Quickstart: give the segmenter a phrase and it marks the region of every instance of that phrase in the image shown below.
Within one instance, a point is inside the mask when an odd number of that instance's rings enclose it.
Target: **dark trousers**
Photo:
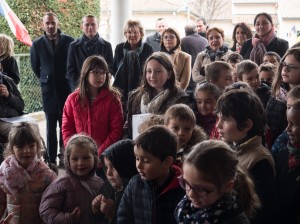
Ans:
[[[47,137],[47,150],[50,160],[51,163],[55,163],[56,162],[57,152],[57,142],[58,144],[57,135],[57,121],[59,125],[59,143],[60,149],[63,149],[63,142],[61,129],[62,125],[62,114],[51,114],[45,113],[47,130],[46,129]],[[62,153],[64,152],[59,152]]]

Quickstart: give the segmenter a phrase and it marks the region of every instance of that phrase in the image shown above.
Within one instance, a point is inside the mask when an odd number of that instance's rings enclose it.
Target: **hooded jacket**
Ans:
[[[89,175],[85,177],[80,177],[73,173],[70,168],[69,159],[66,155],[65,162],[66,174],[57,179],[47,188],[42,197],[40,207],[39,209],[41,217],[45,223],[60,224],[81,224],[85,223],[92,224],[99,224],[99,217],[93,215],[91,205],[94,198],[98,195],[103,184],[103,180],[99,177],[96,174],[97,163],[95,163],[93,168]],[[80,210],[80,218],[76,220],[71,216],[72,213],[77,206]]]

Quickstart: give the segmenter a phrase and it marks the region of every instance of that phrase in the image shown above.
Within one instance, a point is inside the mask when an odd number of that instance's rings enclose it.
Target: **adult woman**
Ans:
[[[140,87],[138,88],[130,94],[128,102],[128,110],[127,119],[129,130],[129,138],[132,134],[132,115],[137,114],[149,113],[156,114],[164,114],[167,109],[174,104],[179,103],[188,103],[189,99],[188,95],[176,85],[175,69],[174,68],[171,57],[165,53],[161,52],[155,52],[146,60],[142,79]]]
[[[113,69],[115,80],[113,85],[121,90],[123,95],[122,100],[124,104],[127,100],[128,93],[138,87],[142,76],[142,70],[144,63],[149,56],[153,53],[153,49],[151,45],[142,42],[144,31],[142,26],[140,22],[136,20],[129,20],[125,22],[124,30],[124,34],[126,38],[126,42],[121,43],[117,45],[115,51]]]
[[[92,137],[96,142],[98,146],[98,155],[100,156],[105,149],[112,144],[121,139],[123,132],[123,114],[121,105],[119,92],[110,85],[110,75],[106,61],[103,57],[95,56],[90,56],[84,61],[79,82],[79,88],[69,95],[65,103],[62,121],[62,133],[65,146],[67,142],[74,134],[83,132]]]
[[[206,33],[207,35],[208,42],[208,46],[206,46],[206,49],[198,54],[192,70],[192,76],[193,80],[197,83],[202,83],[205,79],[204,65],[209,64],[215,61],[227,61],[228,58],[232,51],[228,49],[228,48],[224,43],[224,32],[221,28],[215,27],[213,27],[208,29]]]
[[[20,80],[19,73],[18,65],[17,64],[16,59],[12,56],[14,52],[14,44],[12,38],[4,34],[0,34],[0,71],[11,78],[12,78],[16,85],[17,84],[18,84]]]
[[[251,29],[246,23],[241,22],[243,23],[238,23],[234,28],[232,37],[233,41],[233,45],[231,49],[234,52],[240,53],[240,49],[241,50],[243,43],[248,39],[253,37]]]
[[[269,51],[273,51],[277,53],[282,57],[285,53],[289,47],[289,45],[287,41],[277,37],[275,31],[272,18],[268,13],[260,13],[255,16],[254,23],[256,34],[250,39],[245,42],[240,52],[244,59],[249,59],[253,61],[259,65],[263,62],[263,57],[265,53]]]
[[[175,66],[175,69],[176,79],[179,83],[180,88],[184,90],[186,89],[189,83],[191,74],[191,55],[182,51],[181,50],[180,43],[181,45],[180,37],[178,33],[175,29],[171,28],[166,28],[162,34],[161,47],[161,51],[168,53],[171,57]]]

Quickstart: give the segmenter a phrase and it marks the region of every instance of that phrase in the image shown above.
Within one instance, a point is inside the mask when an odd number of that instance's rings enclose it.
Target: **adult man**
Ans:
[[[63,156],[63,142],[61,132],[62,113],[64,104],[67,97],[71,92],[70,84],[66,78],[67,66],[67,57],[69,45],[74,39],[67,35],[63,34],[59,28],[59,22],[57,16],[51,12],[47,12],[43,17],[43,25],[44,33],[45,34],[34,40],[30,51],[32,69],[40,81],[42,93],[43,107],[45,114],[47,126],[47,148],[51,163],[56,163],[57,151],[57,121],[59,124],[60,132],[59,145],[61,150],[60,152]],[[59,164],[63,165],[63,160],[61,160]]]
[[[206,31],[208,28],[206,21],[204,17],[198,17],[200,18],[196,19],[196,25],[198,34],[205,38],[206,38]]]
[[[72,85],[71,87],[73,91],[77,84],[80,74],[83,63],[87,57],[94,55],[100,55],[104,57],[106,61],[109,66],[110,72],[112,72],[113,62],[113,56],[111,44],[100,37],[97,31],[99,27],[98,22],[96,17],[92,15],[87,15],[82,18],[81,28],[84,34],[78,39],[71,43],[68,54],[67,65],[67,78],[71,81]]]
[[[185,27],[185,32],[186,36],[181,39],[181,50],[191,55],[192,59],[192,68],[193,66],[195,61],[198,53],[204,50],[206,45],[208,44],[208,40],[203,37],[197,34],[197,29],[195,24],[193,23],[187,23]],[[196,87],[196,83],[192,80],[192,77],[191,76],[189,85],[187,89],[192,91]]]
[[[146,43],[150,44],[153,47],[154,51],[154,52],[162,50],[161,49],[160,45],[161,41],[161,35],[164,30],[168,27],[167,24],[166,20],[162,18],[158,18],[156,22],[156,32],[152,35],[148,36],[146,40]]]

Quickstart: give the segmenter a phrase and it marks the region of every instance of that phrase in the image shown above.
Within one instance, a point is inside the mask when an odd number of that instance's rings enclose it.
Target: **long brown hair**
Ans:
[[[120,92],[115,88],[111,85],[111,74],[109,73],[109,69],[107,64],[105,60],[102,56],[89,56],[84,62],[82,67],[81,72],[79,83],[79,95],[81,106],[84,107],[88,106],[90,102],[89,98],[88,77],[91,71],[97,68],[106,71],[106,78],[105,82],[101,88],[100,86],[100,89],[105,88],[112,92],[116,98],[118,100],[121,96]]]
[[[226,143],[218,140],[208,140],[200,143],[193,147],[192,151],[188,155],[183,164],[188,164],[193,166],[199,171],[203,174],[203,178],[207,181],[212,183],[219,187],[219,190],[227,182],[233,180],[234,184],[233,190],[238,194],[240,200],[240,204],[243,210],[249,217],[253,217],[255,213],[256,209],[260,207],[260,202],[255,190],[254,184],[249,175],[242,168],[238,163],[236,152],[229,147]]]

